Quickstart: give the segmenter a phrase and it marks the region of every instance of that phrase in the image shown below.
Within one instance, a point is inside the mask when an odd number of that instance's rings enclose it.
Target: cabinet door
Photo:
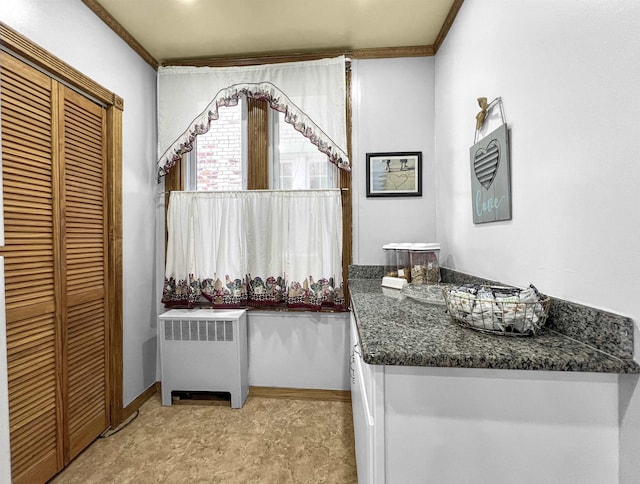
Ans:
[[[354,427],[358,480],[359,484],[371,484],[384,482],[384,453],[379,451],[384,449],[384,424],[380,422],[383,418],[383,409],[381,405],[379,381],[381,381],[383,367],[374,368],[364,362],[362,358],[357,327],[352,313],[350,327],[352,351],[351,360],[351,376],[352,408]]]
[[[353,345],[351,361],[351,371],[352,379],[351,383],[352,411],[354,423],[354,432],[358,481],[361,484],[367,484],[371,482],[371,448],[372,444],[371,440],[373,435],[372,428],[372,420],[367,410],[366,393],[362,372],[361,359],[357,353],[358,347],[357,343]]]

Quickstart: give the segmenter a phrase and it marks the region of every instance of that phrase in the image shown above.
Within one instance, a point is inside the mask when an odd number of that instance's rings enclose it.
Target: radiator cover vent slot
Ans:
[[[233,329],[233,321],[225,320],[164,320],[164,339],[168,341],[220,341],[231,342],[235,340]]]

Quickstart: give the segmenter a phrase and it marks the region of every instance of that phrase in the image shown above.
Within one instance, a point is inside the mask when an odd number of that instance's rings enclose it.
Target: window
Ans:
[[[243,98],[236,106],[219,107],[219,120],[212,123],[208,132],[197,136],[194,149],[188,156],[185,181],[186,189],[196,191],[223,191],[248,189],[248,153],[249,133],[257,133],[265,138],[258,146],[266,149],[265,157],[267,161],[268,185],[261,188],[292,190],[333,188],[337,186],[338,168],[306,138],[291,125],[284,120],[284,114],[265,107],[267,111],[266,116],[248,118],[247,100]],[[266,126],[262,126],[262,120],[266,120]]]
[[[271,188],[288,190],[299,189],[320,189],[336,187],[337,167],[328,161],[327,157],[290,125],[284,121],[284,114],[271,110],[270,121],[271,142],[270,147],[271,161],[270,165],[271,171]]]
[[[298,190],[324,188],[341,188],[342,201],[342,280],[346,283],[352,248],[351,173],[338,168],[306,138],[296,131],[290,124],[285,122],[282,115],[269,107],[268,103],[253,96],[242,97],[239,106],[229,107],[217,105],[219,119],[211,123],[209,132],[195,135],[193,149],[180,159],[175,160],[176,169],[168,170],[170,160],[165,158],[159,159],[160,175],[166,174],[165,181],[166,205],[169,200],[169,193],[174,190],[213,191],[238,190],[237,174],[241,173],[240,191],[265,189]],[[208,136],[226,136],[224,130],[233,125],[238,129],[238,115],[240,119],[240,169],[234,164],[235,184],[222,185],[222,176],[212,177],[205,181],[205,170],[206,157],[233,159],[237,161],[238,155],[222,155],[223,147],[232,145],[218,142],[218,148],[205,145],[203,140],[199,150],[197,144],[200,139],[206,140]],[[349,135],[350,115],[350,98],[347,97],[346,110],[347,140]],[[203,177],[198,181],[198,155],[201,151],[200,167]],[[345,91],[349,92],[350,74],[347,70]],[[222,114],[226,109],[237,110],[235,115]],[[193,135],[198,127],[194,124],[186,135]],[[181,93],[185,89],[179,89],[167,98],[173,101],[175,93]],[[345,286],[345,300],[349,301],[347,285]],[[226,92],[222,94],[228,98],[233,92]],[[213,184],[210,180],[214,178],[218,180]],[[188,140],[180,139],[180,144]]]

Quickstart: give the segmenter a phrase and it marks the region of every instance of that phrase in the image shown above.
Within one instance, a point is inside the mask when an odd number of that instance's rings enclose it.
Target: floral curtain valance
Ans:
[[[219,106],[235,105],[241,95],[267,100],[272,108],[285,113],[285,121],[291,124],[342,169],[349,170],[350,165],[346,152],[346,105],[345,62],[344,55],[336,58],[311,61],[240,67],[213,68],[205,67],[160,67],[158,73],[158,175],[163,176],[183,153],[190,151],[197,136],[208,131],[211,122],[217,119]]]
[[[329,190],[210,192],[172,192],[167,216],[168,238],[163,303],[170,307],[191,307],[202,304],[218,307],[267,306],[281,306],[319,310],[324,306],[345,309],[342,275],[342,222],[340,189]]]

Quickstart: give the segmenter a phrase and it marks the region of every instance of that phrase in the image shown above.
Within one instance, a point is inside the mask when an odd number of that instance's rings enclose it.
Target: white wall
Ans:
[[[79,0],[1,0],[0,5],[0,20],[103,86],[124,99],[123,125],[123,211],[124,333],[124,405],[128,404],[156,380],[155,346],[155,300],[157,296],[154,281],[154,199],[157,188],[154,167],[156,148],[156,72],[147,64]]]
[[[338,390],[350,390],[348,358],[350,354],[348,327],[349,323],[349,313],[311,313],[252,311],[248,316],[249,386],[257,386]]]
[[[366,60],[352,60],[352,137],[353,235],[353,260],[355,264],[368,265],[384,265],[382,246],[390,242],[434,242],[436,233],[435,211],[434,144],[434,57],[429,57]],[[423,162],[423,197],[386,198],[366,198],[366,152],[421,151]]]
[[[635,210],[640,204],[640,29],[640,2],[633,0],[538,1],[479,0],[464,3],[435,61],[437,201],[437,237],[442,244],[441,261],[448,267],[511,284],[525,285],[531,282],[550,295],[619,313],[640,321],[637,295],[640,291],[640,226]],[[477,96],[502,97],[511,134],[511,164],[513,220],[482,225],[472,224],[469,149],[473,142]],[[623,377],[620,386],[620,482],[630,482],[640,474],[640,397],[636,377]]]

